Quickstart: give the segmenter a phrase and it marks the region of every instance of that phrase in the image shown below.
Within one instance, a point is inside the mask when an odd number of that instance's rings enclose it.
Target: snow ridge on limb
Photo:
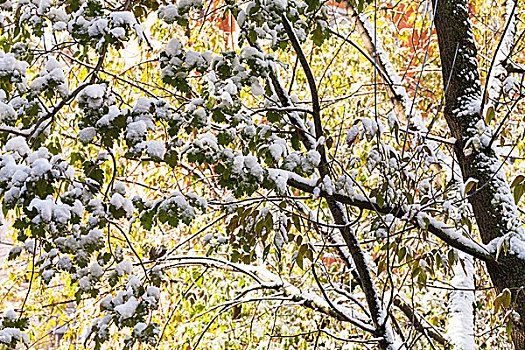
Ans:
[[[525,284],[525,260],[525,232],[522,219],[512,196],[500,158],[492,147],[492,135],[486,126],[482,113],[482,93],[478,69],[477,54],[468,7],[469,3],[465,0],[446,0],[438,2],[434,9],[436,13],[436,26],[442,66],[442,75],[451,77],[445,96],[444,116],[452,134],[457,140],[454,150],[464,179],[473,179],[477,184],[468,191],[468,199],[472,207],[481,238],[485,244],[489,244],[498,258],[495,262],[487,261],[487,269],[497,290],[512,287],[512,301],[516,311],[521,317],[514,325],[511,332],[514,344],[517,349],[525,349],[525,323],[522,318],[525,313],[525,297],[517,291]]]
[[[404,122],[408,122],[419,131],[426,131],[426,128],[422,122],[421,117],[408,94],[400,78],[382,45],[382,43],[379,39],[375,43],[374,36],[374,29],[368,17],[364,13],[358,14],[351,4],[347,2],[346,7],[348,14],[355,24],[359,34],[369,55],[374,58],[379,73],[386,83],[387,93],[394,106],[398,118]]]
[[[487,99],[484,114],[490,107],[497,108],[498,101],[503,88],[505,79],[508,74],[507,68],[506,68],[516,36],[516,15],[515,10],[517,3],[512,0],[507,0],[505,6],[506,7],[504,32],[503,33],[497,50],[493,59],[493,65],[487,80],[487,85],[485,88],[487,92]]]
[[[391,350],[395,349],[392,331],[385,313],[379,300],[372,278],[362,251],[353,232],[349,228],[343,208],[339,203],[329,200],[328,204],[333,217],[336,224],[341,226],[340,231],[345,241],[360,278],[372,319],[373,327],[373,334],[379,338],[380,347],[385,350]],[[317,168],[322,179],[328,175],[329,170],[327,164],[326,155],[322,140],[324,140],[322,126],[320,118],[320,106],[315,79],[309,66],[293,28],[286,17],[282,15],[283,26],[289,38],[294,50],[300,59],[301,66],[305,72],[313,101],[312,106],[312,114],[314,118],[315,137],[310,136],[299,118],[294,117],[294,113],[291,113],[290,121],[305,148],[311,151],[315,151],[318,156]],[[276,73],[272,67],[269,79],[282,107],[289,107],[293,106],[287,94],[282,87]],[[273,173],[278,177],[288,178],[288,174],[279,171]],[[257,43],[249,40],[250,45],[259,51],[261,50]],[[347,257],[343,250],[339,250],[339,252],[346,261]],[[318,151],[311,149],[315,147]]]
[[[455,289],[449,293],[449,307],[450,316],[447,328],[447,336],[455,349],[462,350],[475,350],[474,322],[475,286],[474,280],[475,274],[472,257],[456,250],[457,260],[453,267],[454,276],[452,280],[452,285]]]
[[[521,258],[525,258],[525,232],[519,219],[519,215],[498,156],[490,148],[487,155],[479,155],[469,158],[479,158],[478,166],[489,171],[491,175],[485,182],[479,182],[488,184],[483,187],[491,187],[496,189],[493,200],[497,206],[501,205],[502,209],[505,230],[516,233],[503,237],[491,236],[492,241],[484,239],[488,247],[475,243],[476,249],[472,250],[472,241],[465,237],[459,237],[457,231],[447,235],[442,228],[434,226],[434,219],[428,230],[437,235],[448,243],[452,243],[448,238],[461,241],[460,245],[451,245],[465,252],[460,246],[466,244],[470,254],[484,260],[494,260],[488,253],[495,254],[500,250],[505,240],[511,243],[511,251]],[[368,53],[376,59],[376,65],[380,74],[387,83],[387,92],[400,119],[406,119],[409,112],[413,110],[412,114],[418,114],[387,55],[380,41],[374,42],[374,29],[366,15],[357,13],[351,5],[347,3],[347,11],[355,23],[362,40]],[[458,67],[463,59],[467,66],[463,69],[457,69],[457,76],[462,76],[464,81],[471,82],[472,86],[464,89],[465,95],[456,97],[459,104],[452,112],[459,118],[469,115],[478,114],[476,118],[465,128],[469,136],[463,144],[473,144],[485,147],[490,145],[491,130],[484,125],[480,114],[481,92],[477,70],[471,74],[468,66],[476,66],[476,62],[467,57],[460,57],[476,53],[469,46],[474,43],[472,33],[469,28],[467,50],[458,55]],[[506,2],[506,28],[500,48],[496,53],[494,67],[489,78],[487,109],[497,100],[503,87],[503,79],[507,73],[505,66],[516,35],[515,2],[510,0]],[[420,131],[425,131],[426,127],[421,122],[414,125]],[[454,62],[455,51],[448,57],[451,67]],[[473,146],[463,149],[467,156],[471,154]],[[461,9],[467,12],[467,5],[461,4]],[[462,138],[453,131],[454,138]],[[411,118],[413,122],[421,119]],[[465,179],[470,178],[463,173]],[[453,125],[458,123],[452,120]],[[508,220],[504,218],[513,218]]]

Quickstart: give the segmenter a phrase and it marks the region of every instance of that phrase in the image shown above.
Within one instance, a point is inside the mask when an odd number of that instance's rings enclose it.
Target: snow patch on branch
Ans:
[[[460,232],[454,228],[450,227],[434,218],[423,212],[419,212],[413,216],[420,227],[424,228],[429,227],[433,227],[440,231],[443,234],[447,236],[450,240],[458,242],[461,245],[479,253],[481,255],[486,255],[490,250],[488,247],[481,243],[473,240],[465,236]]]

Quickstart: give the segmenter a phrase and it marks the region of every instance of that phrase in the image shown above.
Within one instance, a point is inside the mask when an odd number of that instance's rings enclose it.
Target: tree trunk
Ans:
[[[473,188],[469,194],[469,201],[472,206],[481,238],[485,244],[499,240],[505,235],[522,239],[521,221],[504,173],[501,169],[501,161],[491,148],[490,136],[478,134],[480,123],[484,123],[481,113],[482,93],[477,66],[477,52],[469,18],[468,2],[464,0],[438,0],[435,9],[435,23],[438,37],[444,85],[449,84],[445,96],[446,100],[444,115],[451,132],[456,139],[455,154],[460,166],[464,180],[471,178],[478,179],[477,187]],[[512,245],[510,254],[501,253],[498,261],[488,262],[487,266],[492,282],[499,292],[508,287],[512,293],[515,311],[519,313],[522,320],[514,323],[512,336],[516,349],[525,349],[525,293],[519,291],[525,284],[525,261],[512,254]],[[473,149],[470,155],[464,149],[466,144],[476,138],[481,144],[478,150]]]

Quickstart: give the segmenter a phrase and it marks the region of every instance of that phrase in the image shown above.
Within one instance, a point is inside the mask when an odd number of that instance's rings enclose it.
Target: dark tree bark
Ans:
[[[519,223],[517,210],[510,194],[510,189],[500,165],[501,161],[491,148],[490,138],[483,140],[476,126],[484,122],[481,111],[482,93],[477,66],[477,52],[469,18],[468,2],[464,0],[439,0],[435,9],[435,19],[441,59],[444,85],[449,81],[444,112],[446,120],[452,134],[457,140],[455,144],[455,154],[465,181],[470,178],[478,180],[477,187],[471,190],[468,200],[472,206],[482,240],[486,244],[507,234],[517,234]],[[519,291],[525,284],[525,262],[514,255],[501,253],[497,261],[487,261],[486,265],[492,281],[498,291],[509,288],[512,292],[515,309],[521,316],[521,320],[514,324],[512,335],[516,349],[525,349],[525,294]],[[476,138],[481,139],[481,146],[469,155],[465,150],[465,146],[469,147],[468,142]]]

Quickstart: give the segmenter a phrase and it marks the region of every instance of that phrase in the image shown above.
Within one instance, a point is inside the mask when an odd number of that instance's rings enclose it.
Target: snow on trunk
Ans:
[[[447,336],[455,350],[475,350],[474,325],[474,302],[475,304],[474,279],[475,273],[472,257],[456,250],[457,260],[453,267],[454,276],[451,282],[455,289],[449,295],[449,305],[448,305],[450,316],[447,329]]]

